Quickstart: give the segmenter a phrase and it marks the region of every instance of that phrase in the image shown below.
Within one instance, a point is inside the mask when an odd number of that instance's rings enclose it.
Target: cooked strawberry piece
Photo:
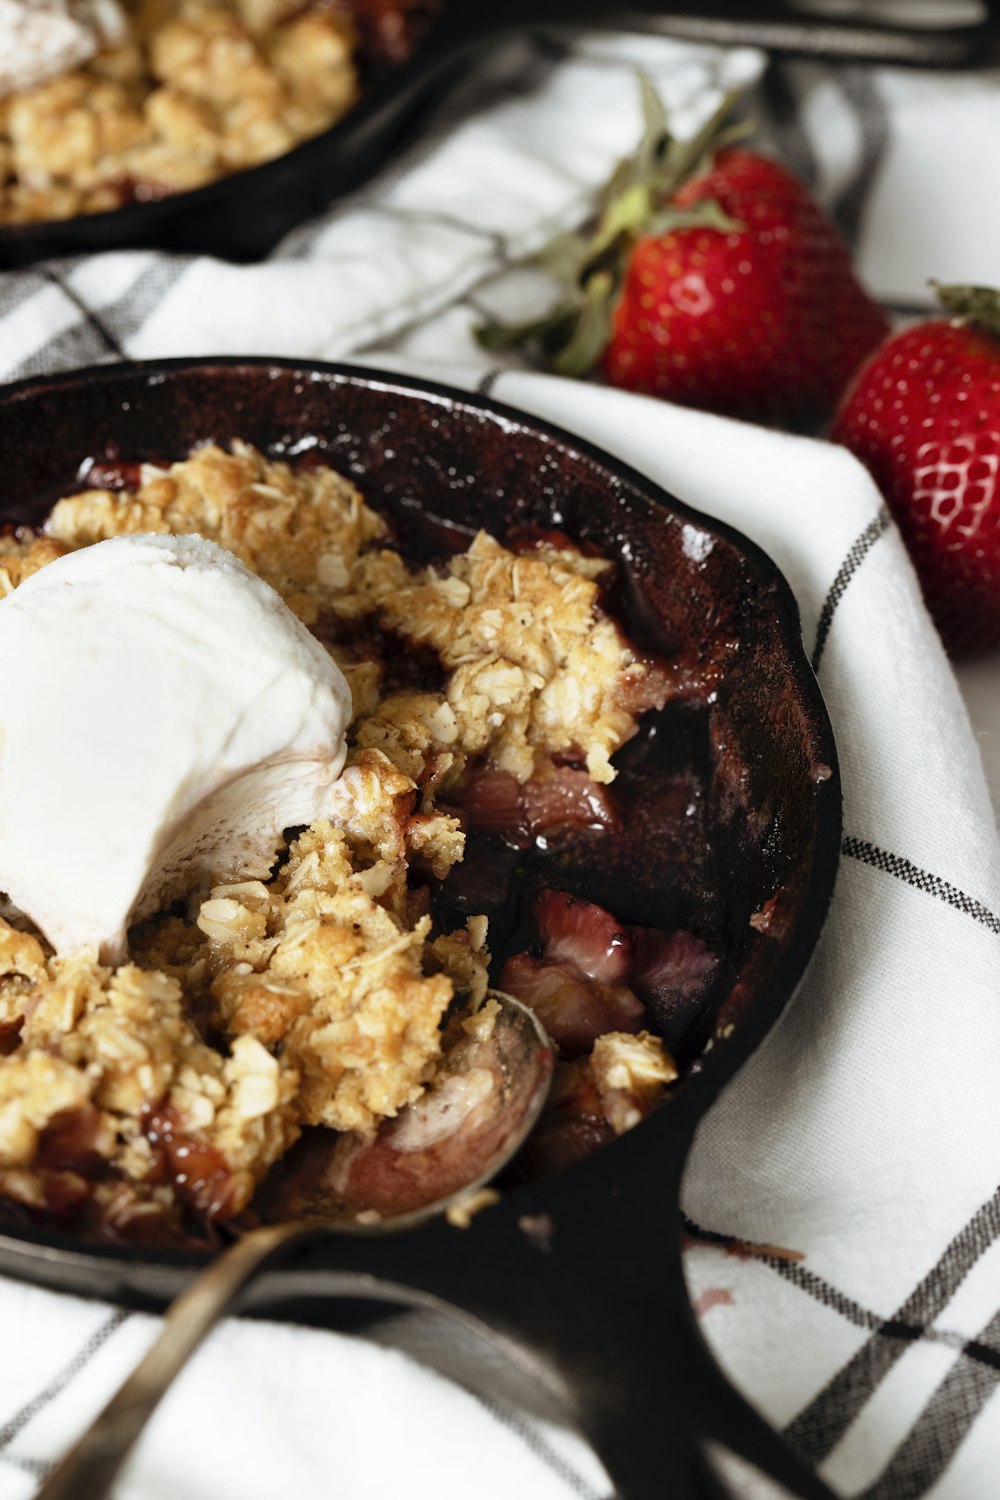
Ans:
[[[717,688],[723,674],[719,663],[705,658],[692,650],[679,653],[668,660],[651,654],[640,661],[641,669],[629,668],[623,675],[616,690],[616,698],[621,707],[636,717],[652,708],[660,710],[668,703],[678,700],[700,699]]]
[[[25,1188],[24,1174],[14,1171],[0,1171],[0,1221],[5,1225],[55,1224],[61,1228],[74,1228],[86,1221],[86,1211],[90,1203],[93,1184],[76,1172],[37,1166],[32,1171],[28,1198],[23,1196]]]
[[[616,694],[617,700],[621,707],[636,717],[652,708],[662,710],[666,703],[677,696],[677,676],[670,665],[655,658],[649,658],[642,671],[632,670],[626,673],[620,681]]]
[[[398,66],[407,62],[440,8],[439,0],[348,0],[344,8],[357,26],[362,39],[361,55],[376,59],[380,66]]]
[[[625,929],[604,908],[573,897],[564,892],[549,889],[542,892],[538,900],[535,913],[545,950],[545,962],[570,965],[580,976],[612,986],[626,981],[632,957],[632,941]]]
[[[233,1186],[232,1170],[220,1151],[212,1145],[185,1131],[178,1113],[170,1104],[146,1114],[144,1127],[146,1136],[158,1161],[161,1180],[169,1181],[181,1201],[190,1204],[208,1219],[223,1218],[229,1212]]]
[[[564,1057],[574,1057],[586,1052],[600,1034],[613,1030],[633,1032],[640,1029],[645,1017],[644,1006],[625,985],[607,985],[588,978],[571,965],[536,959],[526,952],[507,959],[500,976],[500,988],[527,1004],[536,1014]]]
[[[93,488],[118,492],[138,489],[141,481],[141,465],[135,461],[108,458],[87,460],[82,466],[77,476],[78,480]]]
[[[87,1180],[76,1172],[65,1170],[42,1170],[40,1175],[47,1213],[58,1226],[71,1227],[85,1210],[90,1198],[92,1186]]]
[[[539,895],[534,913],[543,947],[541,958],[524,951],[508,959],[501,974],[501,987],[533,1008],[565,1057],[574,1057],[589,1048],[598,1037],[609,1031],[638,1032],[650,1019],[672,1051],[681,1051],[707,1010],[719,961],[702,940],[682,929],[668,934],[652,928],[622,925],[604,908],[549,888]]]
[[[718,968],[719,961],[701,940],[683,929],[667,934],[648,928],[633,927],[629,929],[634,945],[634,960],[631,979],[635,990],[648,1007],[658,1032],[672,1049],[676,1049],[704,1013]]]
[[[606,1115],[586,1057],[572,1062],[560,1062],[556,1068],[548,1101],[541,1120],[518,1158],[518,1167],[531,1181],[590,1156],[599,1146],[615,1138],[615,1132]]]
[[[527,842],[528,829],[525,822],[523,789],[514,776],[504,772],[487,770],[476,774],[466,785],[461,796],[461,802],[471,827],[485,832],[499,834],[511,840]]]
[[[58,1172],[71,1172],[92,1177],[104,1173],[114,1146],[114,1136],[106,1119],[91,1103],[77,1109],[64,1111],[54,1116],[45,1129],[39,1141],[38,1160],[40,1165]]]
[[[782,885],[749,919],[749,924],[755,931],[778,942],[783,942],[791,933],[796,913],[795,894],[794,889],[787,885]]]
[[[533,778],[522,784],[506,772],[486,770],[473,777],[464,790],[461,801],[472,828],[499,835],[516,847],[528,847],[539,835],[551,833],[561,827],[571,826],[602,830],[616,828],[618,821],[617,811],[607,790],[590,779],[586,772],[563,765],[546,778]]]
[[[521,787],[524,823],[532,839],[542,835],[549,835],[563,827],[577,827],[603,831],[617,826],[617,814],[609,793],[583,770],[563,767],[544,779],[531,779]]]
[[[589,1157],[599,1147],[616,1138],[616,1132],[608,1117],[587,1056],[571,1062],[557,1064],[544,1114],[519,1157],[517,1167],[531,1181]]]

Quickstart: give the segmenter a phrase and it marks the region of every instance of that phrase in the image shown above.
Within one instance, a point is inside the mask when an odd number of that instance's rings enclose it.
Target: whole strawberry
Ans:
[[[672,198],[680,209],[713,200],[742,230],[682,229],[644,236],[634,245],[612,317],[611,335],[602,366],[611,384],[730,414],[794,424],[824,419],[862,358],[889,332],[886,318],[855,280],[848,251],[828,217],[796,178],[775,162],[740,148],[719,151],[711,168],[688,181]]]
[[[939,298],[953,318],[919,323],[886,340],[859,370],[833,422],[830,438],[846,445],[867,465],[883,492],[911,552],[927,602],[947,649],[955,656],[1000,645],[1000,293],[986,288],[938,287]]]
[[[886,319],[855,279],[847,249],[828,217],[798,180],[777,163],[744,149],[721,145],[725,117],[735,101],[731,98],[692,143],[671,139],[656,95],[644,84],[645,135],[636,155],[621,165],[605,192],[599,220],[592,237],[561,236],[540,259],[567,285],[567,298],[546,318],[520,328],[489,327],[480,334],[493,349],[525,344],[558,374],[581,375],[600,365],[607,380],[617,386],[737,416],[798,426],[825,420],[860,360],[889,332]]]

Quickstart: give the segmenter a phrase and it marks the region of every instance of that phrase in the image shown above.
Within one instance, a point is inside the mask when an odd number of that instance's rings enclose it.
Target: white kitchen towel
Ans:
[[[689,1282],[707,1336],[732,1377],[842,1493],[890,1499],[980,1500],[1000,1464],[1000,1115],[995,1081],[1000,1063],[1000,851],[975,742],[897,536],[867,476],[843,451],[621,394],[488,366],[470,334],[483,310],[530,314],[545,288],[511,264],[577,216],[638,127],[633,71],[640,64],[690,123],[731,82],[762,74],[759,55],[679,48],[658,38],[537,35],[498,51],[440,113],[434,130],[369,187],[294,234],[264,266],[238,267],[142,252],[55,263],[0,279],[0,375],[9,378],[106,359],[214,352],[272,353],[395,364],[484,389],[601,443],[692,503],[739,526],[772,552],[793,585],[840,744],[846,796],[842,867],[832,914],[813,968],[792,1009],[704,1123],[685,1182]],[[412,1314],[385,1324],[381,1346],[309,1330],[231,1322],[216,1334],[171,1394],[118,1492],[132,1500],[195,1497],[465,1496],[472,1475],[481,1500],[607,1495],[607,1482],[592,1455],[543,1401],[465,1341]],[[997,134],[995,77],[940,78],[774,66],[763,73],[755,104],[763,141],[816,184],[854,241],[864,273],[896,311],[919,303],[925,274],[996,280],[987,258],[1000,235],[999,153],[977,153],[975,200],[960,191],[953,150],[973,115]],[[0,1500],[30,1496],[40,1473],[96,1410],[153,1334],[153,1320],[0,1281]],[[939,219],[944,194],[956,208],[948,234]],[[391,1342],[424,1359],[423,1369],[383,1346]],[[460,1380],[465,1391],[427,1371],[427,1361]]]

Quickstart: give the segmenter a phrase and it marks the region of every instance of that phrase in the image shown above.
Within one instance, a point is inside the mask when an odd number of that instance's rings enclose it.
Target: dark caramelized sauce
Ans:
[[[447,682],[447,674],[436,652],[417,642],[407,640],[396,632],[384,628],[371,618],[343,622],[331,614],[324,614],[311,628],[318,639],[326,644],[335,644],[343,648],[357,661],[374,661],[384,665],[380,689],[383,695],[401,691],[428,693],[443,693]]]
[[[468,828],[465,858],[443,883],[432,886],[432,912],[442,931],[462,925],[469,914],[484,911],[490,918],[489,939],[497,974],[505,959],[537,942],[532,912],[541,890],[553,887],[605,907],[624,923],[670,929],[683,925],[711,941],[718,936],[718,874],[707,837],[704,783],[707,734],[705,711],[688,704],[673,704],[647,715],[636,736],[614,759],[620,773],[612,788],[618,825],[564,825],[526,842],[517,828],[504,835]]]
[[[23,1017],[19,1017],[14,1020],[0,1022],[0,1058],[10,1055],[17,1050],[20,1044],[20,1035],[23,1025]]]
[[[409,60],[431,27],[442,7],[440,0],[340,0],[339,8],[346,9],[357,25],[362,45],[360,62],[369,66],[399,67]],[[322,5],[330,0],[319,0]]]
[[[477,533],[477,528],[460,524],[421,505],[417,499],[404,496],[396,502],[391,520],[392,530],[402,554],[411,564],[421,565],[446,562],[449,558],[466,551]]]
[[[107,1128],[100,1112],[90,1103],[77,1109],[65,1111],[55,1116],[45,1129],[40,1140],[38,1157],[39,1165],[57,1171],[72,1171],[92,1179],[104,1176],[107,1170],[105,1154],[100,1149],[107,1137]]]

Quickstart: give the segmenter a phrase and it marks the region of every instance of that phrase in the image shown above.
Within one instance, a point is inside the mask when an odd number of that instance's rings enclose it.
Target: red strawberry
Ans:
[[[534,915],[543,947],[540,959],[525,951],[508,958],[500,975],[500,987],[521,1000],[535,1011],[565,1058],[588,1051],[598,1036],[608,1031],[638,1031],[652,1016],[655,1029],[663,1035],[671,1048],[683,1047],[706,1012],[720,961],[700,939],[681,929],[668,934],[645,926],[625,927],[604,908],[553,889],[545,889],[536,900]]]
[[[526,345],[557,373],[581,376],[599,364],[613,385],[739,416],[798,424],[819,421],[831,410],[852,371],[889,330],[884,315],[855,279],[848,251],[830,220],[801,183],[778,164],[747,150],[724,147],[705,166],[705,153],[716,141],[732,98],[692,143],[678,143],[668,136],[660,104],[645,85],[646,134],[635,156],[620,166],[606,192],[593,237],[562,236],[541,259],[569,286],[567,298],[548,318],[517,328],[489,327],[479,335],[490,349]]]
[[[886,340],[859,371],[834,420],[830,438],[846,445],[868,466],[884,494],[913,557],[929,607],[948,650],[955,655],[1000,646],[1000,293],[984,288],[941,287],[937,294],[953,318],[920,323]]]
[[[820,419],[831,410],[857,363],[889,332],[886,319],[855,279],[848,252],[828,217],[798,180],[776,163],[743,149],[721,150],[711,169],[686,183],[672,199],[680,207],[712,200],[743,229],[683,228],[642,237],[633,248],[612,318],[612,332],[602,362],[611,384],[716,411],[789,423]]]

